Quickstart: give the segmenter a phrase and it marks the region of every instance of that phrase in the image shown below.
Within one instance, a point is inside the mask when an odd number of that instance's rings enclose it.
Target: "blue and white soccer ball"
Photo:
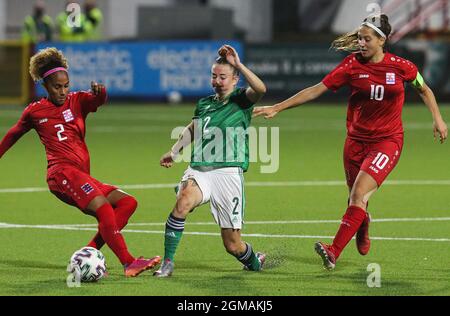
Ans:
[[[107,271],[106,267],[105,258],[103,254],[98,250],[92,247],[83,247],[75,252],[70,259],[67,271],[72,274],[75,278],[81,282],[95,282],[99,280],[105,276]]]

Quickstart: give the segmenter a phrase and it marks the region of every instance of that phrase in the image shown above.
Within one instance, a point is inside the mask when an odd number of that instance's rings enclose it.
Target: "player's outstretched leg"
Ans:
[[[254,252],[252,245],[248,243],[241,240],[241,233],[239,229],[222,228],[221,232],[224,245],[227,252],[235,257],[240,262],[244,265],[244,270],[255,271],[262,271],[266,258],[266,254],[259,252]]]
[[[188,179],[181,183],[181,189],[177,197],[177,201],[173,210],[169,216],[166,223],[164,249],[165,249],[164,260],[159,270],[154,273],[154,276],[159,277],[167,277],[171,276],[174,270],[174,257],[182,236],[184,230],[186,217],[191,211],[201,203],[203,198],[202,193],[194,179]]]
[[[115,212],[117,228],[121,231],[127,225],[129,220],[134,213],[137,208],[138,203],[134,197],[127,195],[123,194],[124,196],[120,198],[117,202],[111,204],[115,205],[114,212]],[[105,243],[99,231],[93,239],[89,242],[88,247],[92,247],[97,249],[101,249]]]
[[[177,218],[171,213],[168,218],[166,223],[164,249],[165,249],[164,260],[159,270],[154,273],[154,276],[159,277],[168,277],[172,275],[174,268],[174,258],[178,245],[180,242],[184,230],[185,220],[184,218]]]
[[[99,223],[99,232],[106,243],[119,259],[124,268],[125,276],[130,277],[134,277],[146,270],[153,268],[160,262],[161,258],[158,256],[151,259],[145,259],[141,257],[137,259],[132,256],[128,251],[125,241],[117,226],[115,214],[111,204],[102,196],[98,196],[90,202],[87,208],[87,212],[95,212],[95,215]]]
[[[329,270],[334,269],[336,262],[340,255],[343,250],[358,230],[366,217],[366,213],[364,209],[356,206],[349,206],[343,218],[341,224],[331,246],[320,242],[315,243],[315,249],[316,251],[322,259],[324,267]]]
[[[363,223],[367,218],[366,205],[369,198],[377,189],[378,185],[372,176],[363,171],[360,171],[352,188],[350,195],[350,205],[342,219],[341,224],[331,246],[326,245],[322,243],[316,243],[316,252],[321,256],[325,268],[329,269],[333,269],[336,262],[343,250],[360,228]]]

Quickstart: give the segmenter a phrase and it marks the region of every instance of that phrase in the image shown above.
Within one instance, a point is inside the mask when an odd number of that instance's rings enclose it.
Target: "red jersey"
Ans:
[[[106,89],[102,89],[99,95],[95,95],[89,92],[79,92],[69,93],[65,102],[62,106],[57,106],[45,98],[37,102],[31,103],[24,111],[21,117],[14,127],[11,128],[0,144],[0,157],[24,134],[31,129],[36,129],[42,143],[45,147],[48,163],[48,173],[50,174],[59,169],[65,165],[70,165],[86,173],[90,174],[90,159],[88,150],[85,141],[85,119],[90,112],[96,112],[97,108],[106,102]]]
[[[334,91],[345,85],[349,85],[351,89],[351,95],[349,101],[347,115],[347,127],[348,137],[357,140],[367,142],[377,142],[388,137],[404,135],[401,117],[404,100],[404,83],[415,80],[418,71],[416,66],[409,61],[389,53],[385,53],[384,59],[378,63],[364,63],[359,61],[355,54],[350,55],[321,81],[326,87]]]

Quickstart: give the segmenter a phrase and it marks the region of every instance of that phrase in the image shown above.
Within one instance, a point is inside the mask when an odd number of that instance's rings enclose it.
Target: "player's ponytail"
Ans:
[[[367,26],[371,27],[374,31],[375,35],[380,38],[385,38],[385,43],[383,48],[385,48],[388,42],[389,36],[392,32],[392,28],[389,22],[388,16],[384,14],[379,15],[372,15],[364,19],[364,20],[361,26]],[[341,51],[354,52],[359,50],[358,39],[358,33],[359,29],[356,30],[341,36],[332,42],[331,48]]]
[[[32,78],[36,82],[42,80],[44,75],[53,69],[60,68],[69,69],[67,61],[62,52],[53,47],[41,50],[33,56],[31,57],[30,61],[29,72]]]
[[[358,29],[353,31],[339,37],[335,40],[332,42],[331,47],[332,48],[338,51],[341,51],[354,52],[359,50],[358,39]]]

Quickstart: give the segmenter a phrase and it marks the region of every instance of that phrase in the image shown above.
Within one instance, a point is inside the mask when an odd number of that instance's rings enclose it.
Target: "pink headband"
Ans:
[[[52,69],[46,72],[42,77],[42,79],[44,79],[50,75],[54,73],[59,71],[63,71],[67,73],[67,69],[62,67],[58,67],[53,69]]]

